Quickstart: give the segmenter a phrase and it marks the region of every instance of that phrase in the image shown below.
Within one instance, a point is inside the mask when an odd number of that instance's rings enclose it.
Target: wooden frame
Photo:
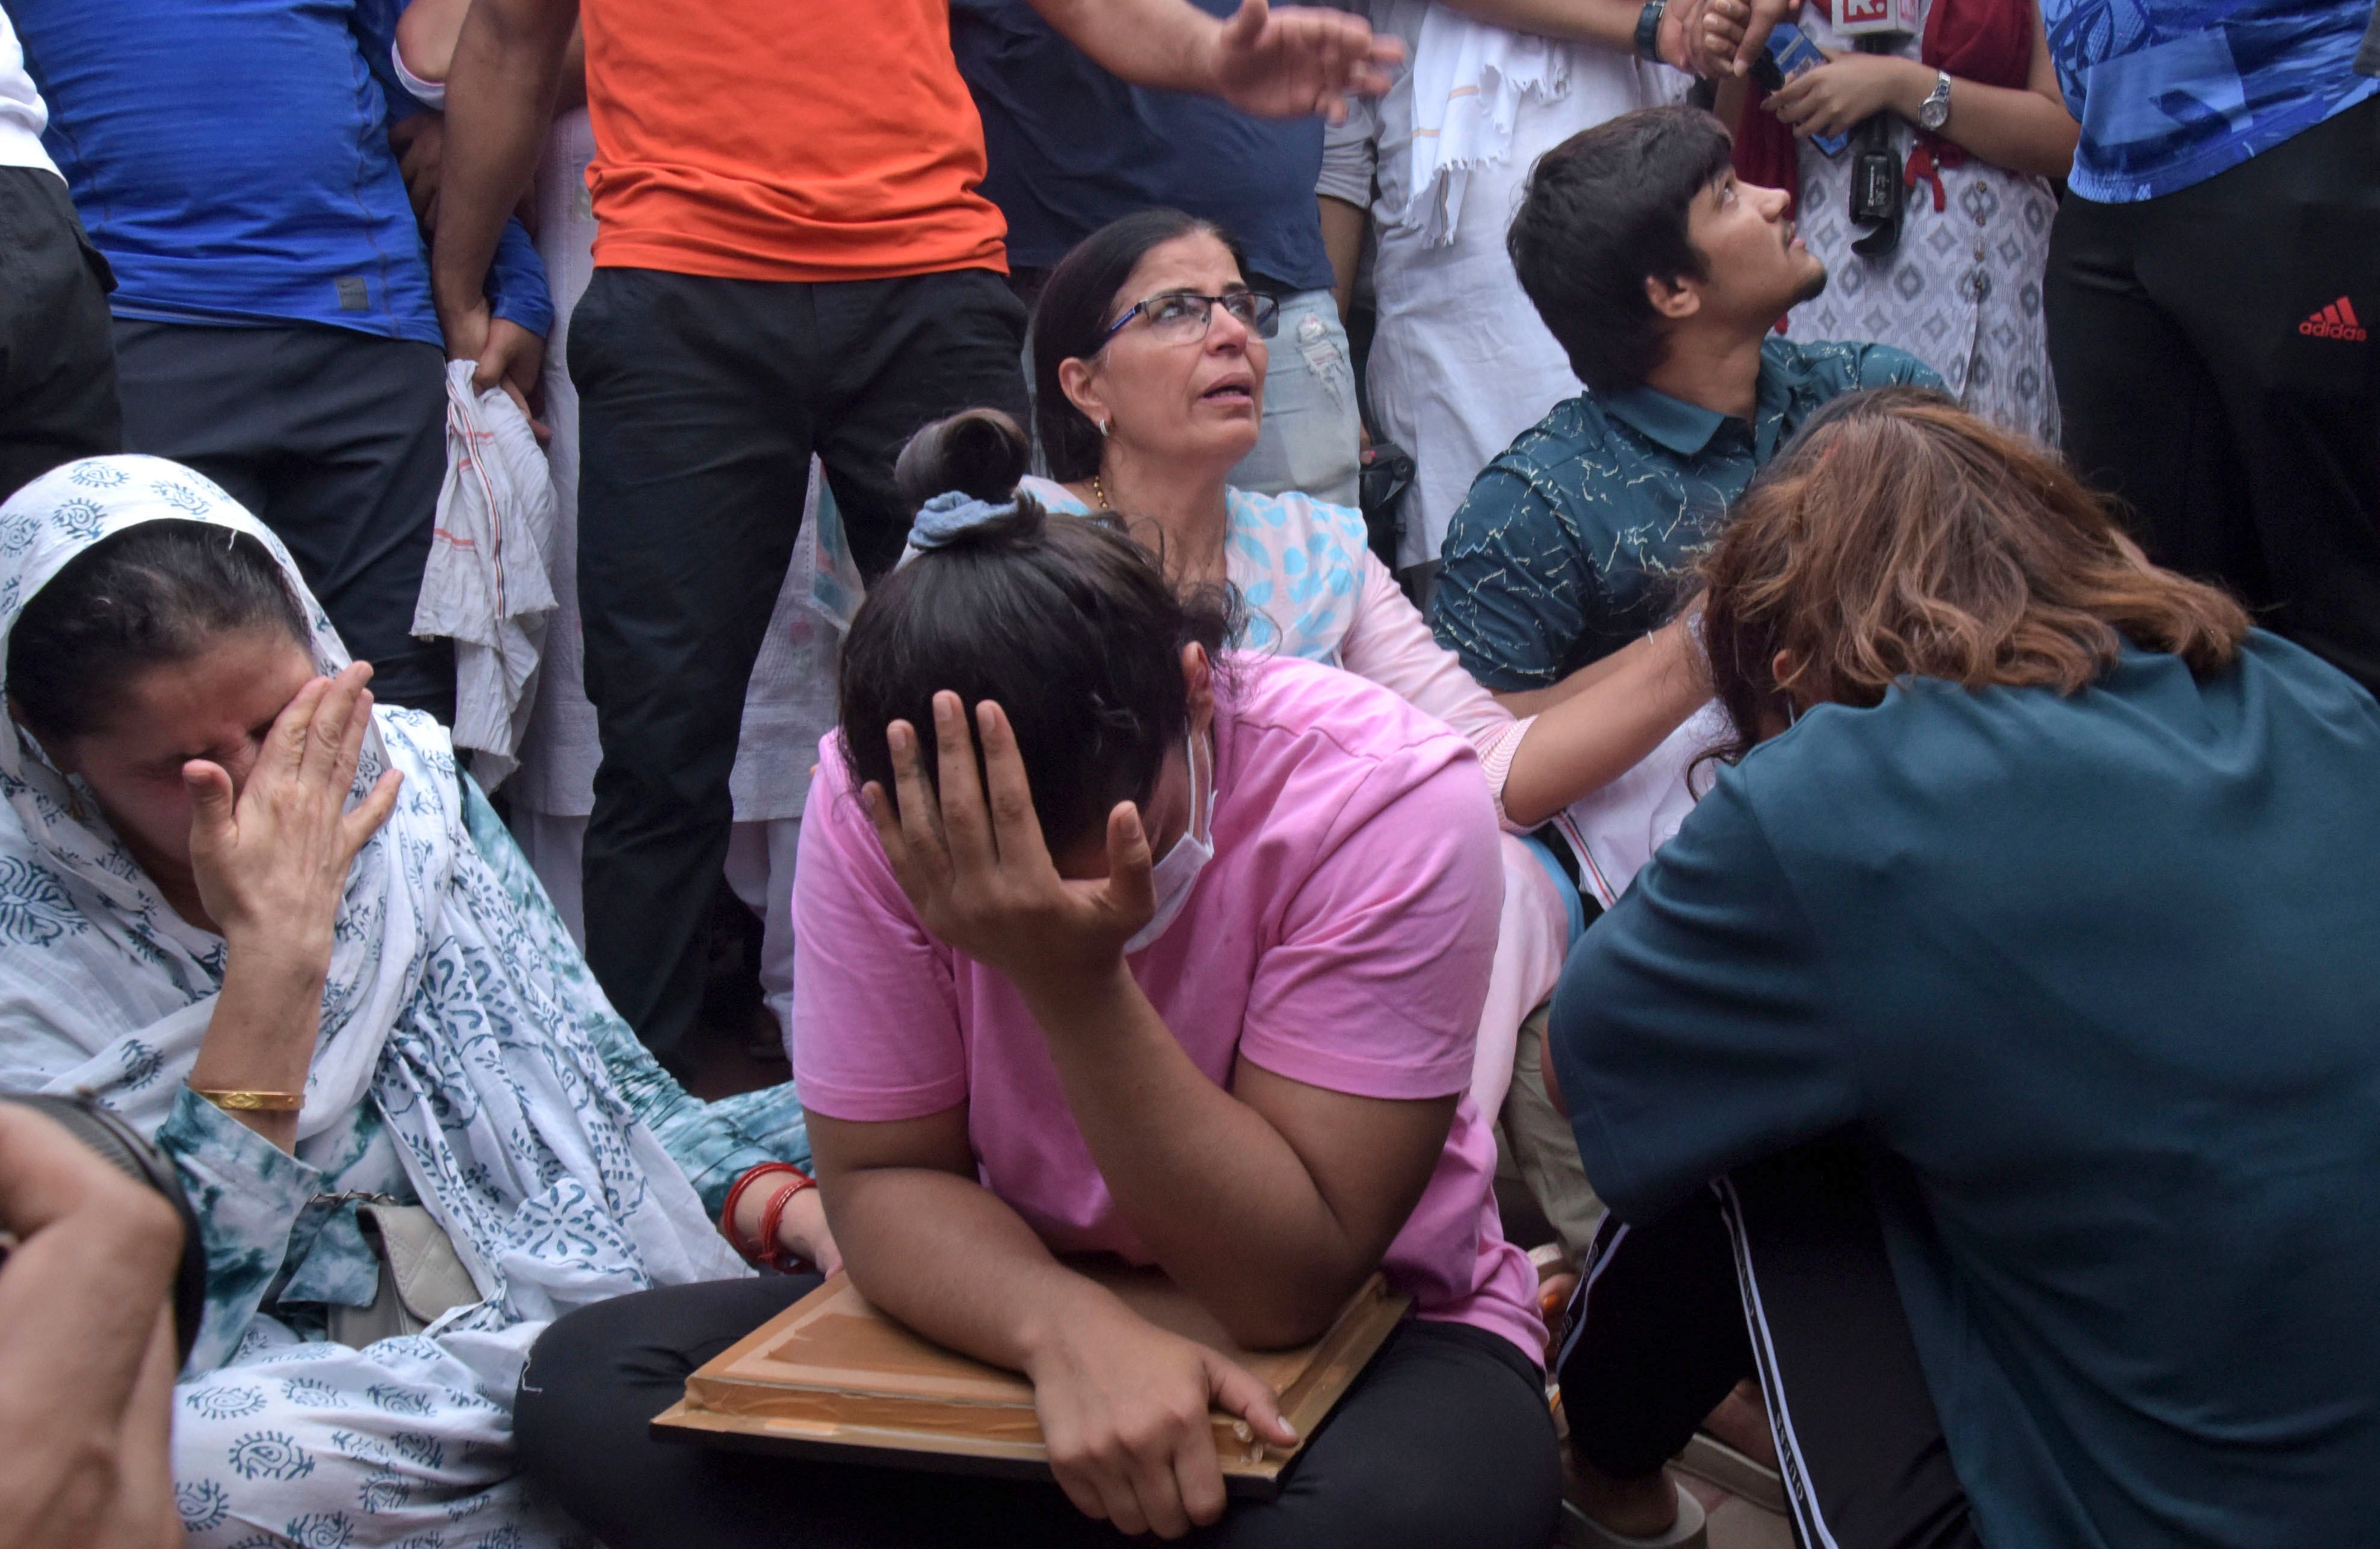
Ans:
[[[685,1398],[651,1422],[656,1438],[826,1460],[1048,1480],[1051,1475],[1027,1379],[934,1345],[878,1311],[839,1273],[688,1377]],[[1232,1498],[1272,1500],[1298,1451],[1405,1315],[1410,1299],[1390,1294],[1377,1273],[1353,1297],[1319,1340],[1293,1350],[1252,1352],[1232,1344],[1215,1319],[1158,1271],[1106,1263],[1077,1266],[1151,1322],[1217,1349],[1271,1385],[1301,1443],[1286,1449],[1258,1442],[1245,1422],[1224,1413],[1212,1416],[1218,1458]]]

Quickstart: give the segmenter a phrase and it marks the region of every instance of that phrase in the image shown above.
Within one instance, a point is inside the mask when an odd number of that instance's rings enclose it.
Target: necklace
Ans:
[[[1095,508],[1101,510],[1112,510],[1105,494],[1100,475],[1095,472],[1091,479]]]

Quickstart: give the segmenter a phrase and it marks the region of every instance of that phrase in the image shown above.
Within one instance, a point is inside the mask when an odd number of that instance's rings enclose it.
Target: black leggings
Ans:
[[[515,1423],[523,1470],[611,1549],[699,1549],[710,1545],[812,1546],[1114,1545],[1123,1541],[1109,1525],[1081,1516],[1055,1485],[752,1456],[650,1439],[649,1420],[683,1395],[686,1375],[816,1285],[814,1277],[792,1277],[674,1287],[603,1301],[560,1319],[538,1342],[520,1383]],[[1555,1531],[1560,1479],[1553,1429],[1536,1371],[1502,1337],[1463,1325],[1410,1322],[1400,1329],[1311,1440],[1275,1503],[1234,1505],[1196,1544],[1307,1549],[1544,1549]]]
[[[2380,98],[2374,98],[2204,182],[2159,198],[2116,205],[2069,197],[2057,215],[2044,287],[2049,347],[2064,418],[2066,449],[2078,472],[2131,506],[2144,547],[2159,563],[2229,585],[2268,626],[2296,639],[2380,694]]]
[[[1979,1543],[1930,1398],[1888,1260],[1864,1163],[1856,1151],[1832,1145],[1813,1147],[1740,1170],[1658,1220],[1636,1227],[1608,1218],[1582,1275],[1558,1369],[1572,1447],[1583,1459],[1616,1478],[1649,1475],[1686,1445],[1699,1422],[1740,1380],[1756,1375],[1766,1397],[1799,1543],[1847,1549],[1972,1549]]]

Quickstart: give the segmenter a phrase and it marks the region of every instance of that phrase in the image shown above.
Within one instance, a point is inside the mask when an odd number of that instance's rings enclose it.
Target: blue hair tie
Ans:
[[[980,500],[961,491],[953,490],[935,495],[919,509],[908,536],[908,545],[920,551],[941,548],[966,533],[984,525],[1014,514],[1018,509],[1016,502],[995,503]]]

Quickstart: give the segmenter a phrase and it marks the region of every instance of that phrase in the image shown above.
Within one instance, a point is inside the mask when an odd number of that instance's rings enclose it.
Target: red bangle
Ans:
[[[786,1162],[769,1162],[749,1168],[735,1181],[726,1197],[720,1223],[722,1234],[734,1250],[749,1263],[763,1263],[772,1256],[773,1248],[747,1243],[741,1236],[735,1226],[738,1204],[747,1189],[761,1178],[780,1174],[790,1175],[798,1181],[794,1192],[813,1184],[813,1180],[799,1168]],[[764,1231],[763,1243],[768,1242],[768,1233]]]
[[[794,1168],[797,1181],[775,1195],[764,1208],[761,1216],[759,1236],[765,1250],[759,1262],[780,1273],[792,1273],[808,1262],[779,1245],[778,1235],[783,1212],[792,1200],[803,1192],[816,1187],[815,1180]]]

